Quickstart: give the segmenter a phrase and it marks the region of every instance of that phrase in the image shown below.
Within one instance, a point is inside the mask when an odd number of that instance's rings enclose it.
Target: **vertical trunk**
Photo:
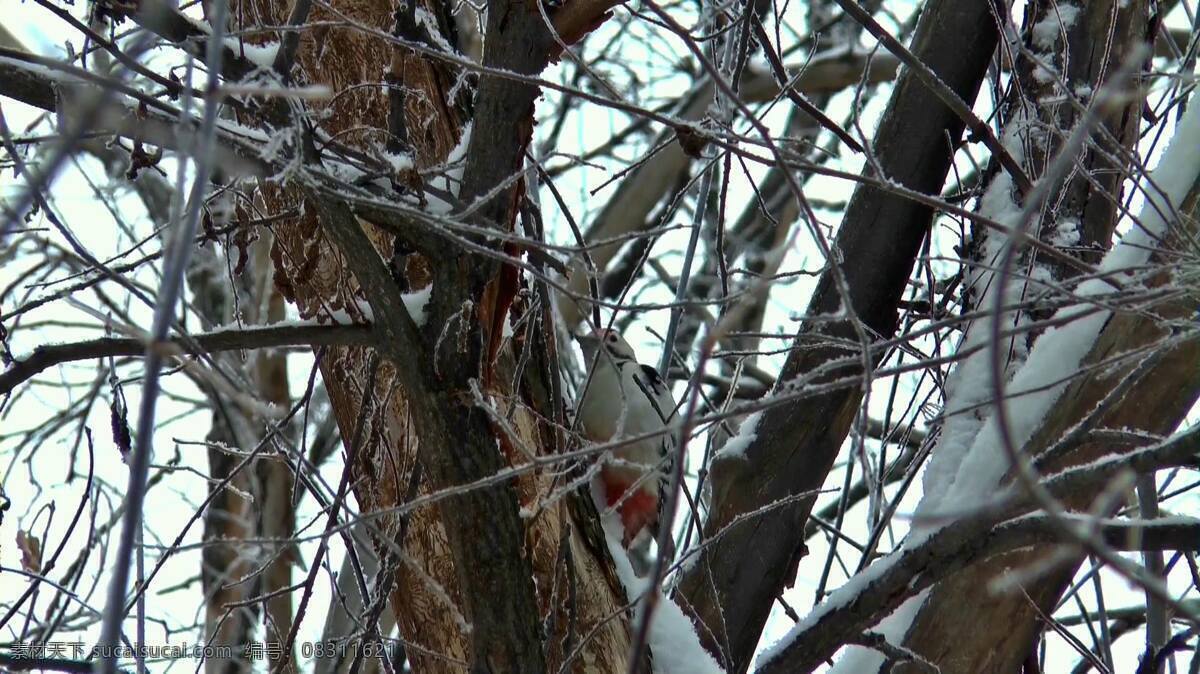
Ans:
[[[478,658],[483,624],[471,628],[470,605],[486,608],[489,597],[464,597],[464,574],[487,574],[493,567],[464,568],[446,530],[452,500],[397,515],[394,509],[415,497],[436,492],[435,470],[418,458],[427,437],[414,419],[412,392],[403,388],[397,367],[427,368],[419,353],[401,365],[384,358],[370,390],[372,350],[364,347],[328,348],[319,367],[343,436],[355,459],[349,467],[359,512],[376,515],[366,522],[383,571],[378,581],[390,589],[387,600],[411,666],[418,672],[462,671]],[[302,31],[297,59],[301,82],[328,84],[336,95],[327,103],[315,103],[323,132],[351,146],[373,149],[383,146],[412,154],[418,172],[440,165],[459,142],[468,109],[448,95],[460,74],[444,64],[360,30],[327,25]],[[569,656],[572,671],[618,672],[624,669],[629,643],[624,591],[614,575],[591,502],[574,492],[545,506],[552,488],[563,488],[553,475],[536,473],[482,491],[514,489],[518,505],[537,516],[524,522],[524,563],[532,565],[548,666],[556,672]],[[363,321],[366,291],[350,271],[360,261],[348,259],[343,244],[317,221],[322,208],[307,197],[303,215],[277,224],[273,257],[277,282],[302,315],[328,321],[336,312]],[[492,393],[518,403],[509,422],[517,437],[507,439],[500,430],[487,431],[487,442],[519,446],[540,455],[557,451],[557,434],[541,419],[554,419],[551,378],[557,376],[551,332],[519,334],[511,343],[535,345],[535,357],[514,387],[515,359],[507,346],[496,363]],[[383,259],[399,262],[392,275],[413,290],[428,284],[430,267],[435,278],[430,312],[452,287],[470,286],[469,277],[487,267],[443,240],[444,255],[427,261],[396,247],[393,234],[360,221],[364,233]],[[337,5],[337,11],[367,27],[411,41],[432,43],[444,37],[426,35],[429,26],[388,2],[361,0]],[[289,9],[275,0],[242,0],[234,13],[257,25],[281,25]],[[267,184],[259,187],[269,213],[281,212],[303,196],[295,189]],[[482,412],[476,410],[469,424],[450,429],[472,443],[481,441]],[[471,313],[458,319],[434,317],[424,329],[434,344],[443,326],[477,318]],[[444,378],[478,361],[463,357],[439,364]],[[312,7],[308,23],[342,20],[323,6]],[[418,2],[414,10],[441,17],[442,5]],[[445,409],[460,407],[471,392],[464,389]],[[523,454],[506,454],[509,462],[524,463]],[[489,532],[493,523],[481,519],[476,525]],[[393,55],[385,73],[381,54]],[[449,185],[437,177],[432,184],[445,190]],[[466,161],[476,161],[474,141]],[[491,130],[475,129],[486,142]],[[389,86],[349,87],[384,82]],[[563,601],[569,587],[572,601]]]
[[[249,644],[256,640],[252,634],[260,613],[257,605],[231,606],[291,586],[291,548],[272,548],[238,542],[250,539],[286,540],[292,536],[294,523],[290,473],[284,463],[265,455],[243,470],[214,500],[205,513],[205,540],[211,543],[204,548],[203,577],[207,607],[207,635],[213,646],[229,646],[237,656],[231,660],[216,658],[205,661],[208,672],[249,671],[252,662],[244,655]],[[210,474],[213,480],[223,480],[241,460],[239,455],[226,450],[250,450],[258,441],[261,424],[245,418],[237,407],[221,404],[217,394],[212,429],[208,435]],[[234,372],[245,373],[261,399],[285,409],[290,403],[285,357],[281,352],[257,351],[252,353],[253,365],[247,373],[237,358],[218,357]],[[280,648],[291,625],[291,593],[282,592],[265,601],[265,642]],[[188,274],[197,310],[214,324],[228,324],[228,312],[208,313],[219,307],[207,304],[214,298],[229,299],[221,277],[209,286],[199,273]],[[257,288],[266,292],[268,317],[256,318],[259,297],[255,292],[242,296],[243,308],[253,309],[241,318],[250,324],[274,322],[283,319],[282,297],[268,284]],[[194,268],[225,263],[214,255],[196,255]],[[255,266],[250,273],[269,271],[269,267]],[[265,252],[268,241],[255,247]]]
[[[204,514],[204,541],[201,577],[206,599],[206,638],[212,646],[232,652],[234,657],[206,659],[206,671],[214,673],[248,672],[253,668],[248,648],[255,640],[255,627],[261,615],[265,627],[263,641],[272,645],[270,653],[277,653],[292,624],[291,593],[281,592],[265,601],[265,612],[252,599],[272,594],[291,585],[291,548],[274,548],[243,542],[252,539],[287,540],[293,535],[294,521],[290,475],[285,465],[266,454],[241,471],[214,499]],[[186,277],[196,313],[210,325],[225,325],[237,320],[251,325],[277,322],[284,318],[284,300],[271,281],[268,253],[271,236],[248,229],[235,235],[245,246],[239,253],[257,258],[229,282],[229,266],[212,245],[203,247],[194,255]],[[241,458],[236,452],[250,450],[260,439],[262,420],[251,419],[219,393],[208,396],[213,407],[212,427],[207,436],[210,475],[214,482],[227,478]],[[290,403],[286,356],[281,351],[261,350],[248,353],[248,364],[235,353],[213,355],[215,360],[234,377],[246,380],[258,399],[285,409]],[[166,224],[170,189],[155,173],[142,172],[138,191],[153,218]]]
[[[293,481],[287,464],[269,453],[254,464],[255,494],[257,501],[254,508],[259,538],[269,541],[287,541],[294,535],[295,517],[293,498]],[[268,646],[272,672],[292,627],[292,593],[286,589],[292,585],[291,567],[295,560],[295,551],[292,545],[265,546],[264,554],[268,560],[262,571],[261,593],[271,597],[266,601],[264,617],[265,642]],[[255,304],[249,312],[255,324],[268,324],[283,321],[285,317],[285,300],[272,281],[269,254],[272,238],[263,232],[262,237],[253,243],[246,254],[253,256],[253,267],[246,272],[252,274],[253,290],[246,299]],[[287,409],[291,404],[286,354],[282,351],[258,350],[253,355],[252,380],[260,393],[260,398],[278,409]]]

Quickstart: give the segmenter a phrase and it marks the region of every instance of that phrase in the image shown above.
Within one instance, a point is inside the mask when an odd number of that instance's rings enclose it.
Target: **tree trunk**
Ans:
[[[479,638],[485,626],[470,613],[501,602],[494,596],[464,596],[464,578],[489,574],[495,564],[464,564],[447,533],[447,500],[396,515],[395,508],[450,487],[422,458],[421,444],[433,440],[412,406],[412,396],[426,393],[407,390],[395,368],[424,369],[430,361],[417,352],[404,354],[403,363],[383,358],[370,389],[372,350],[363,346],[326,349],[319,366],[351,458],[351,478],[362,515],[378,514],[367,522],[386,575],[373,581],[391,585],[389,600],[408,659],[416,671],[461,671],[480,661]],[[314,106],[324,114],[321,131],[366,150],[381,144],[412,153],[421,172],[439,165],[459,143],[466,110],[446,95],[458,74],[442,63],[358,30],[322,27],[301,32],[297,61],[304,82],[328,84],[336,94],[329,104]],[[470,494],[493,491],[537,517],[524,521],[523,554],[512,554],[511,562],[526,557],[539,590],[536,620],[551,631],[546,636],[548,666],[556,670],[570,657],[572,671],[623,672],[630,647],[624,589],[615,578],[590,497],[578,491],[550,501],[554,474],[536,471],[495,487],[471,490]],[[275,278],[303,317],[365,319],[363,279],[354,277],[360,251],[348,252],[320,214],[324,207],[305,195],[304,216],[276,224]],[[549,349],[541,365],[556,368],[551,331],[521,333],[503,350],[488,394],[518,402],[510,424],[516,436],[490,426],[465,389],[454,394],[468,399],[464,412],[475,419],[459,429],[478,436],[480,423],[493,447],[498,435],[511,465],[529,461],[514,448],[546,456],[564,448],[558,435],[537,417],[554,420],[553,401],[546,395],[557,370],[530,366],[515,389],[511,385],[516,345],[538,342]],[[362,222],[362,230],[383,260],[394,260],[397,279],[415,290],[428,283],[430,265],[436,279],[427,312],[435,316],[443,291],[480,267],[477,259],[457,253],[453,243],[439,242],[446,258],[428,260],[397,249],[394,235]],[[339,4],[336,11],[385,35],[432,44],[430,37],[403,33],[411,28],[387,1]],[[281,25],[288,17],[287,7],[267,0],[245,0],[234,13],[254,25]],[[280,212],[300,198],[300,191],[264,183],[261,188],[270,212]],[[424,329],[431,345],[438,342],[444,322],[432,317]],[[381,87],[347,88],[382,80],[406,93],[391,96]],[[323,7],[313,7],[308,22],[339,19]],[[527,125],[530,109],[502,111]],[[439,17],[445,8],[432,2],[421,9]],[[489,138],[489,129],[480,127],[476,110],[476,137]],[[486,531],[496,522],[480,516],[476,523]],[[379,54],[394,54],[385,73]],[[376,325],[386,322],[377,309],[371,319]],[[504,639],[489,639],[486,648],[496,649]],[[502,672],[515,670],[495,662]],[[572,601],[563,601],[569,586]],[[471,358],[459,358],[469,369]]]

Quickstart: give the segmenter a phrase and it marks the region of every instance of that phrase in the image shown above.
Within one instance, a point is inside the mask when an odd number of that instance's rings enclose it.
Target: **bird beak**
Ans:
[[[600,335],[575,335],[575,341],[579,343],[584,355],[595,354],[600,348]]]

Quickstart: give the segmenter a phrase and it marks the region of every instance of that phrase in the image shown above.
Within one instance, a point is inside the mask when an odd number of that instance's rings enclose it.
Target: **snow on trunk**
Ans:
[[[1132,283],[1173,223],[1178,219],[1178,208],[1200,174],[1200,106],[1190,106],[1156,168],[1142,185],[1147,198],[1135,223],[1105,257],[1099,267],[1099,277],[1081,282],[1075,294],[1080,298],[1097,297],[1098,303],[1079,302],[1056,311],[1052,322],[1064,321],[1041,336],[1035,343],[1026,360],[1006,387],[1006,410],[1014,443],[1021,448],[1031,437],[1092,348],[1112,312],[1101,308],[1103,296],[1115,290],[1104,278],[1121,279],[1122,283]],[[994,417],[987,418],[949,484],[935,484],[939,493],[926,492],[917,515],[935,515],[938,509],[950,513],[966,511],[978,505],[981,494],[994,493],[1010,467]],[[992,384],[989,376],[973,382],[990,397]]]
[[[1102,278],[1119,278],[1123,284],[1133,283],[1179,215],[1178,208],[1200,176],[1200,105],[1190,105],[1157,167],[1142,184],[1147,199],[1135,223],[1100,263],[1098,277],[1081,283],[1076,294],[1082,301],[1057,311],[1052,322],[1064,322],[1041,335],[1006,387],[1008,419],[1014,443],[1023,447],[1058,400],[1070,379],[1090,352],[1112,312],[1097,306],[1114,288]],[[929,466],[939,472],[924,479],[925,493],[917,510],[917,516],[952,515],[976,509],[983,495],[996,494],[1010,466],[993,416],[973,424],[965,414],[957,421],[947,418],[947,425],[956,424],[939,443],[935,451],[950,453]],[[831,607],[850,604],[891,563],[885,560],[867,567],[834,592],[767,652],[774,653],[795,641]],[[980,370],[975,358],[967,358],[959,363],[953,376],[958,386],[947,404],[961,407],[966,399],[987,400],[991,395],[990,375]],[[874,628],[892,643],[900,643],[918,614],[927,591],[911,598]],[[833,672],[869,671],[882,660],[855,646],[847,650]],[[926,524],[909,532],[900,549],[914,549],[928,538],[941,524]],[[969,332],[963,343],[985,343],[991,317],[976,322],[981,327]],[[990,206],[1005,214],[1001,195],[994,195],[998,201]],[[973,438],[967,435],[971,425],[979,427]],[[943,517],[925,521],[949,522]]]
[[[651,591],[659,592],[659,596],[651,620],[648,638],[654,674],[724,674],[725,671],[701,645],[693,624],[678,605],[658,588],[650,588],[650,579],[637,576],[622,545],[623,527],[617,514],[613,512],[601,515],[606,540],[618,576],[626,591],[626,596],[637,606],[631,624],[635,630],[644,613],[644,598]],[[593,496],[601,508],[604,501],[593,487]]]
[[[946,383],[947,399],[943,408],[941,433],[923,476],[924,496],[921,507],[926,510],[938,507],[940,499],[954,479],[971,445],[990,413],[987,403],[991,396],[989,351],[986,346],[990,336],[990,321],[978,320],[967,325],[957,351],[968,353],[951,372]],[[971,306],[980,308],[993,306],[996,290],[994,271],[1004,251],[1006,238],[999,232],[984,229],[976,267],[966,273],[966,286],[972,299]],[[1011,175],[1001,170],[990,183],[980,202],[979,213],[1010,228],[1017,227],[1022,208],[1013,200],[1015,188]],[[1019,111],[1008,124],[1002,138],[1003,144],[1018,162],[1022,162],[1024,137],[1029,131],[1028,115]],[[1006,305],[1016,304],[1024,298],[1027,282],[1014,278],[1007,286],[1004,299]],[[1010,353],[1010,367],[1019,366],[1025,356],[1023,338],[1010,338],[1008,346]],[[1007,312],[1002,319],[1006,327],[1015,328],[1024,317],[1020,311]]]

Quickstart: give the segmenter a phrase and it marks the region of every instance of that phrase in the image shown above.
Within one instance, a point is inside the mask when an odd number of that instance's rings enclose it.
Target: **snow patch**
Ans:
[[[757,435],[757,426],[763,414],[762,410],[751,414],[744,419],[740,425],[737,435],[730,438],[713,457],[714,461],[720,459],[737,457],[744,458],[745,450]]]
[[[257,142],[268,142],[283,135],[284,134],[277,134],[271,135],[260,129],[247,126],[230,119],[218,119],[217,124],[221,131],[233,135],[240,136],[246,139]]]
[[[459,142],[448,154],[445,162],[446,168],[445,174],[447,178],[447,190],[455,197],[459,197],[460,187],[465,169],[465,160],[473,128],[473,124],[469,122],[464,126]]]
[[[1052,408],[1094,344],[1112,312],[1085,304],[1065,307],[1054,314],[1054,321],[1062,323],[1043,334],[1036,342],[1027,360],[1006,386],[1008,423],[1013,443],[1020,448],[1030,439],[1047,412]],[[1178,218],[1178,208],[1200,174],[1200,160],[1195,149],[1200,146],[1200,104],[1188,108],[1158,165],[1144,185],[1147,199],[1136,222],[1099,264],[1100,277],[1087,280],[1075,292],[1080,298],[1101,297],[1114,289],[1102,279],[1145,266],[1172,223]],[[918,518],[942,510],[961,512],[977,505],[981,494],[993,493],[1010,467],[994,417],[989,417],[971,440],[969,451],[956,464],[953,479],[947,483],[949,464],[940,456],[938,476],[925,480],[925,495],[917,510]],[[987,372],[976,372],[973,384],[990,399],[991,377]],[[972,357],[960,364],[959,370],[991,356]],[[988,321],[976,321],[980,332],[987,332]],[[924,536],[910,536],[905,545],[914,545]]]
[[[437,21],[425,8],[419,6],[415,8],[415,18],[418,24],[423,25],[426,29],[427,33],[433,40],[436,45],[447,54],[456,54],[458,53],[446,40],[442,33]]]
[[[1066,3],[1059,3],[1055,6],[1051,7],[1046,16],[1034,26],[1032,31],[1034,44],[1043,49],[1052,49],[1065,31],[1074,25],[1080,11],[1080,7]]]
[[[1043,85],[1048,85],[1060,79],[1060,75],[1056,69],[1050,65],[1048,61],[1044,61],[1036,65],[1033,71],[1033,76],[1036,81]]]
[[[1055,230],[1049,238],[1049,242],[1055,246],[1064,247],[1068,247],[1078,245],[1080,241],[1079,221],[1072,218],[1065,218],[1056,224]]]
[[[245,58],[261,68],[270,69],[272,68],[280,46],[280,42],[270,42],[262,44],[251,44],[237,37],[226,37],[223,43],[235,54],[240,55],[244,54]]]
[[[423,327],[427,321],[426,307],[431,295],[432,284],[422,289],[412,292],[403,294],[402,299],[408,312],[416,324]]]
[[[788,634],[762,651],[758,659],[759,664],[768,662],[779,656],[798,636],[812,629],[816,624],[833,610],[842,609],[856,601],[860,595],[869,590],[869,585],[885,574],[902,556],[894,552],[891,556],[883,558],[850,578],[847,582],[829,594],[824,601],[815,607],[801,620],[794,625]]]
[[[389,152],[384,152],[382,156],[392,166],[393,170],[397,173],[413,169],[415,165],[411,154],[403,153],[394,154]]]
[[[623,529],[618,515],[614,512],[601,515],[606,540],[618,577],[622,583],[630,600],[636,602],[637,606],[632,624],[636,628],[644,612],[645,602],[641,599],[651,591],[658,592],[658,599],[651,621],[648,638],[652,656],[654,674],[724,674],[725,671],[701,645],[692,623],[675,602],[663,594],[660,588],[650,588],[650,579],[638,577],[630,564],[627,553],[621,544]]]
[[[942,433],[930,458],[923,477],[924,496],[921,503],[925,508],[935,509],[959,470],[962,462],[987,416],[986,405],[991,396],[989,353],[987,349],[990,333],[986,321],[973,321],[968,327],[960,342],[958,351],[971,353],[956,366],[947,379]],[[976,307],[992,307],[995,298],[994,269],[1003,254],[1006,239],[1000,232],[985,231],[978,266],[967,274],[967,286]],[[1010,228],[1018,224],[1022,208],[1014,200],[1015,185],[1008,172],[1002,171],[997,174],[981,199],[980,213]],[[1028,125],[1023,113],[1008,124],[1002,139],[1004,145],[1019,163],[1023,157],[1023,137]],[[1006,289],[1005,304],[1015,304],[1023,298],[1025,283],[1014,281]],[[1010,312],[1005,315],[1006,323],[1018,319]]]
[[[902,642],[929,593],[927,589],[907,599],[894,613],[887,616],[870,630],[883,636],[888,643],[897,646],[903,646]],[[880,666],[884,663],[885,656],[877,650],[867,647],[849,646],[828,674],[855,674],[879,671]]]
[[[353,325],[366,323],[369,324],[374,323],[372,308],[364,302],[356,306],[356,310],[362,314],[362,321],[357,320],[344,308],[329,309],[324,312],[322,318],[318,318],[318,323],[326,318],[334,324],[347,325]]]
[[[353,185],[366,178],[367,174],[360,167],[338,161],[331,160],[324,163],[327,174],[342,182]],[[372,176],[372,179],[381,179],[380,177]]]
[[[7,57],[0,56],[0,65],[4,65],[9,67],[22,70],[41,78],[54,82],[68,84],[77,84],[82,81],[72,74],[41,65]]]

